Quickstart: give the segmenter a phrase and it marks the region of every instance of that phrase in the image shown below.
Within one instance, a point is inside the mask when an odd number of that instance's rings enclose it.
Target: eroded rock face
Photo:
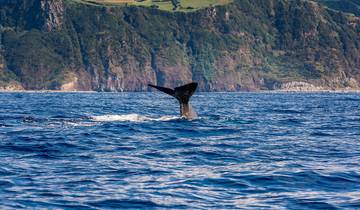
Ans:
[[[8,82],[4,84],[5,83],[0,83],[0,91],[23,91],[24,89],[21,84],[15,81],[12,81]]]
[[[277,90],[281,91],[300,92],[309,92],[330,91],[358,91],[360,90],[358,82],[353,78],[343,78],[339,77],[338,79],[334,79],[330,81],[324,81],[321,83],[316,84],[312,84],[308,82],[298,81],[294,81],[288,82],[281,84],[279,88]],[[321,86],[322,83],[325,86]]]
[[[12,77],[26,89],[49,89],[69,91],[84,91],[88,90],[103,91],[141,91],[148,90],[147,83],[174,87],[193,81],[198,82],[200,91],[251,91],[279,89],[305,91],[328,89],[359,88],[360,74],[360,51],[359,18],[339,14],[309,1],[262,0],[253,0],[251,7],[243,1],[236,1],[232,4],[222,7],[212,7],[192,13],[167,13],[153,9],[139,8],[90,6],[62,0],[4,0],[7,4],[0,8],[0,31],[4,62],[0,62],[0,68],[13,73],[6,80]]]
[[[43,29],[46,31],[50,31],[58,29],[62,26],[63,22],[64,15],[64,11],[65,9],[63,0],[41,0],[40,3],[41,10],[45,13],[43,14],[44,18],[44,22]]]
[[[130,55],[126,55],[126,63],[121,64],[119,61],[123,60],[122,56],[111,50],[107,51],[107,59],[105,60],[103,65],[93,64],[87,69],[85,74],[82,74],[79,79],[79,82],[84,80],[82,76],[91,81],[85,86],[81,86],[86,89],[100,91],[143,91],[147,90],[147,83],[156,83],[156,75],[155,71],[151,67],[150,62],[145,62],[141,67],[135,57]]]
[[[306,82],[296,81],[292,81],[294,82],[290,82],[282,84],[281,85],[279,89],[279,90],[283,91],[287,91],[304,92],[302,91],[310,92],[326,90],[324,87],[315,86],[315,85]]]

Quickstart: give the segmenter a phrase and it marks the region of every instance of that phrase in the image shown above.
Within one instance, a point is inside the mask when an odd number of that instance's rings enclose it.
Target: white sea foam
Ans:
[[[117,121],[124,122],[122,121],[136,122],[155,121],[168,121],[173,120],[180,119],[180,117],[174,116],[163,116],[158,118],[154,118],[137,114],[129,114],[125,115],[107,115],[97,116],[93,116],[90,118],[94,121],[101,122],[110,122]]]
[[[65,122],[64,124],[69,126],[76,127],[91,127],[96,125],[98,123],[92,122],[93,123],[89,122]]]

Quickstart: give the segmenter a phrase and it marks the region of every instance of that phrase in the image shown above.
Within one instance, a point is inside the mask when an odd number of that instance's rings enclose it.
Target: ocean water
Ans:
[[[249,93],[197,93],[192,99],[192,104],[199,114],[199,118],[190,122],[178,117],[179,106],[176,100],[160,93],[0,93],[0,209],[121,209],[125,208],[192,209],[360,209],[360,94],[349,94]]]

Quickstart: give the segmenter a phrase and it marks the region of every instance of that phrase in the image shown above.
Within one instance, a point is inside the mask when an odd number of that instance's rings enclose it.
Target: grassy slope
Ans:
[[[332,9],[338,10],[343,12],[355,14],[355,15],[360,16],[360,0],[315,0],[318,2],[323,4]]]
[[[109,5],[115,6],[120,5],[144,6],[149,7],[153,6],[157,7],[162,10],[169,11],[174,11],[173,8],[171,1],[165,2],[154,2],[151,0],[146,0],[142,2],[138,2],[134,0],[74,0],[78,2],[80,1],[84,3],[91,3]],[[191,0],[180,0],[180,4],[176,11],[187,12],[189,12],[204,8],[211,6],[220,5],[224,5],[232,2],[234,0],[195,0],[197,1]]]

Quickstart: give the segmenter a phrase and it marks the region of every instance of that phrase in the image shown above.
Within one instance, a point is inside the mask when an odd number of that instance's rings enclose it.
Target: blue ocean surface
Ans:
[[[191,101],[200,118],[190,121],[178,117],[179,107],[177,100],[160,93],[0,93],[0,209],[121,209],[125,208],[192,209],[360,209],[360,94],[328,93],[309,94],[299,93],[196,93]]]

